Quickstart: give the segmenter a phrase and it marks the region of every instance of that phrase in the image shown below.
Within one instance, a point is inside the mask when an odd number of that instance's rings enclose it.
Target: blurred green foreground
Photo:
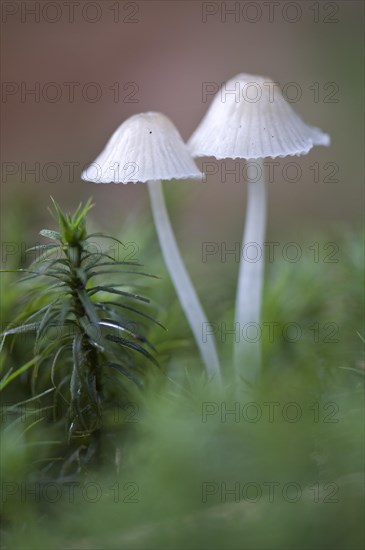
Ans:
[[[363,242],[357,233],[339,230],[315,238],[319,243],[336,242],[339,262],[307,261],[292,263],[282,258],[267,264],[262,324],[263,372],[249,399],[238,396],[232,380],[230,365],[234,336],[221,330],[232,328],[234,291],[238,265],[212,262],[210,279],[197,285],[209,318],[215,323],[217,343],[226,376],[223,388],[205,380],[198,354],[165,271],[154,233],[149,226],[143,230],[130,227],[119,239],[137,243],[141,263],[163,278],[143,289],[151,299],[153,313],[168,329],[167,333],[157,327],[149,328],[148,337],[156,347],[161,369],[148,367],[144,389],[135,389],[132,382],[115,389],[118,404],[105,417],[104,444],[104,467],[100,470],[86,464],[85,456],[69,454],[64,426],[42,411],[36,399],[14,409],[8,406],[31,399],[28,371],[10,382],[2,392],[2,548],[33,549],[67,548],[80,549],[165,549],[356,550],[364,546],[364,495],[363,478],[364,456],[363,260]],[[3,322],[11,320],[22,307],[22,286],[14,284],[15,277],[3,273]],[[3,346],[2,375],[11,367],[15,369],[32,359],[30,343],[21,338]],[[13,267],[20,267],[16,257]]]

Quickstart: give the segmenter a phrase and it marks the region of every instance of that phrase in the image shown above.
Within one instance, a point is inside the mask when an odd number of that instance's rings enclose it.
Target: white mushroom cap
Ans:
[[[305,124],[284,98],[279,88],[271,79],[247,74],[239,74],[227,82],[215,96],[206,114],[188,142],[189,150],[194,157],[207,156],[213,156],[218,159],[229,158],[255,159],[267,157],[284,157],[288,155],[304,155],[315,145],[330,145],[330,137],[319,129]]]
[[[153,112],[149,112],[135,115],[129,118],[119,126],[97,158],[83,172],[81,176],[83,180],[98,183],[129,183],[146,182],[150,180],[192,179],[201,179],[202,177],[178,131],[170,120],[164,114]]]

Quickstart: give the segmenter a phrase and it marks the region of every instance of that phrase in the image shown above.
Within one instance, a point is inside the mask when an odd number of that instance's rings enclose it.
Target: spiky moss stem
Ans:
[[[87,386],[87,391],[93,402],[93,415],[96,415],[97,421],[97,425],[84,426],[91,434],[94,451],[96,460],[100,462],[101,454],[101,411],[102,389],[101,371],[99,363],[97,350],[90,343],[89,338],[79,320],[87,315],[85,309],[78,295],[78,291],[85,290],[85,284],[77,272],[81,267],[81,262],[83,249],[81,243],[67,246],[67,256],[70,262],[71,274],[71,292],[78,329],[81,335],[81,360],[82,368],[86,373],[88,383]],[[76,413],[76,416],[80,416],[79,420],[82,425],[85,422],[80,412],[77,399],[74,399],[72,406]],[[98,326],[94,328],[98,331]],[[79,390],[81,393],[81,386]]]

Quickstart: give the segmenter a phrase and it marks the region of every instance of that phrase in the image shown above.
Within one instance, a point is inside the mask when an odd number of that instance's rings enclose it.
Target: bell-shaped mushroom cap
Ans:
[[[132,116],[119,126],[112,136],[99,156],[82,173],[82,179],[96,183],[130,183],[145,182],[152,180],[187,179],[191,178],[201,179],[202,175],[196,166],[188,150],[179,133],[171,121],[163,113],[149,112]]]
[[[213,156],[218,159],[229,158],[255,159],[267,157],[284,157],[288,155],[304,155],[315,145],[330,145],[330,138],[319,129],[305,124],[284,98],[277,85],[271,79],[247,74],[239,74],[227,82],[215,96],[206,114],[188,142],[189,150],[194,157],[207,156]]]

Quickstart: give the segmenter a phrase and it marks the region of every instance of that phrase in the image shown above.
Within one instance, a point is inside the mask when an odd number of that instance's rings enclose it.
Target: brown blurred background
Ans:
[[[176,125],[187,140],[210,104],[202,99],[203,82],[221,83],[240,72],[266,75],[283,85],[294,81],[296,89],[287,87],[289,95],[300,89],[301,98],[292,105],[307,123],[317,126],[332,135],[331,148],[316,148],[306,157],[280,160],[274,183],[269,186],[269,231],[271,236],[286,234],[288,241],[299,226],[320,227],[340,223],[355,226],[361,221],[363,209],[363,120],[363,19],[364,5],[362,1],[313,2],[243,2],[153,1],[121,2],[109,0],[91,2],[80,0],[76,2],[2,2],[2,214],[10,213],[24,202],[35,227],[45,218],[50,195],[69,208],[92,195],[97,205],[94,215],[102,230],[118,231],[127,217],[136,216],[143,225],[150,219],[147,194],[143,185],[95,185],[82,182],[79,176],[84,165],[93,160],[117,126],[132,114],[149,110],[163,111]],[[245,183],[221,183],[220,171],[206,183],[173,183],[164,187],[170,203],[178,199],[174,222],[180,242],[193,250],[203,240],[240,240],[245,204]],[[292,159],[301,167],[302,176],[296,184],[281,177],[286,163]],[[315,183],[312,165],[318,161],[319,181]],[[39,177],[26,172],[37,164]],[[74,163],[74,176],[69,174],[69,163]]]

